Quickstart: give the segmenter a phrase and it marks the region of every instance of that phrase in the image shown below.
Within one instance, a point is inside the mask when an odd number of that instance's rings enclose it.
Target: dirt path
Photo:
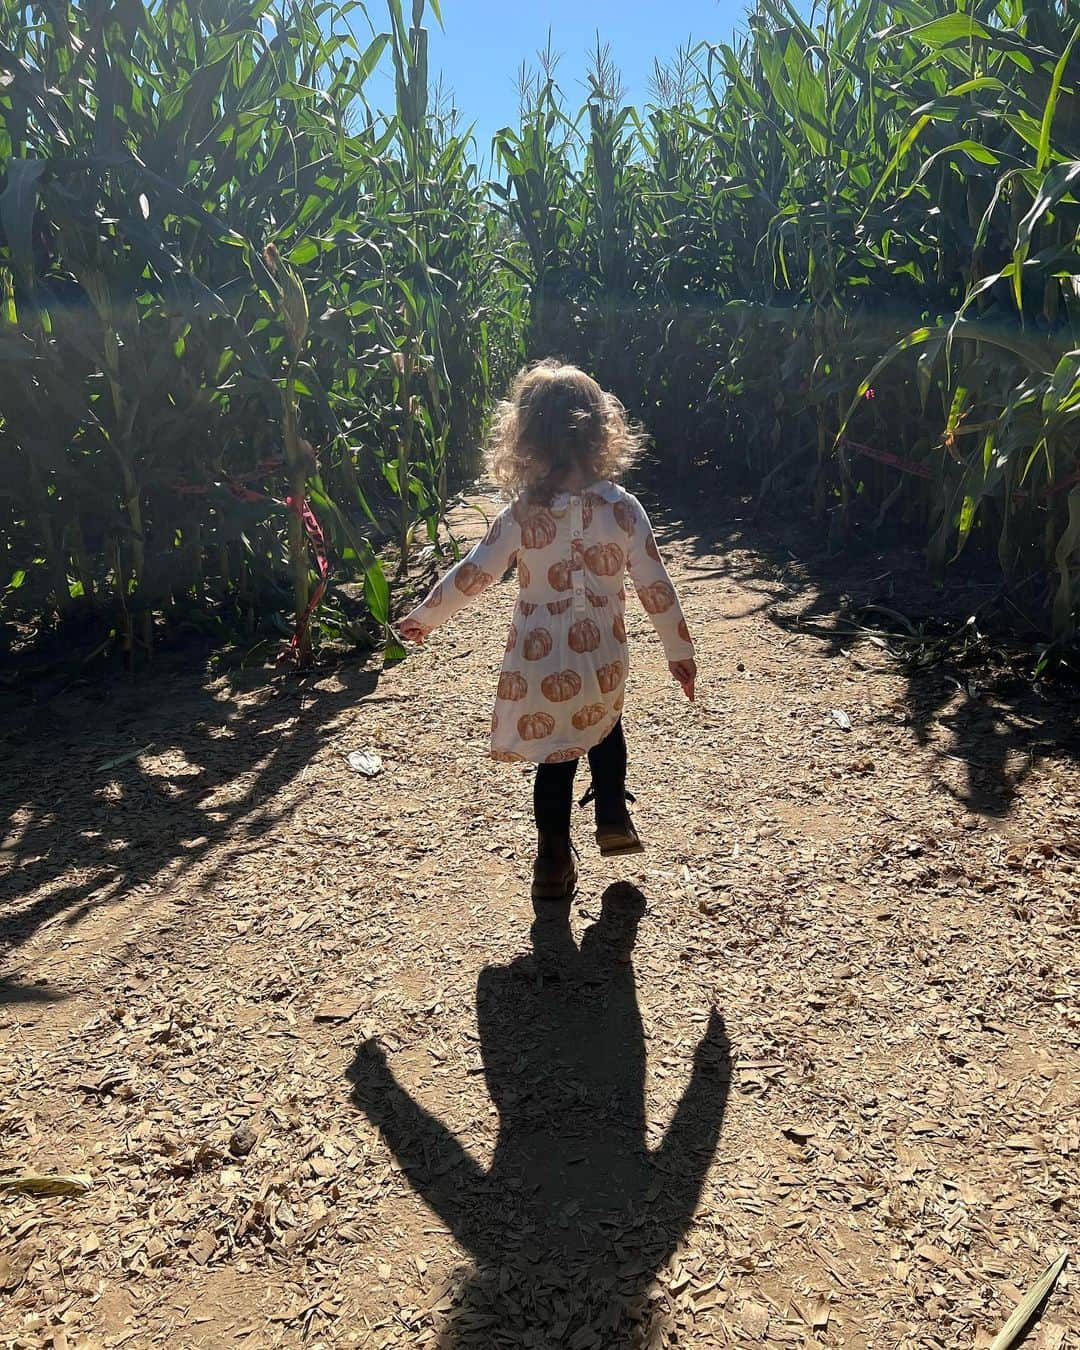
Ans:
[[[698,705],[686,706],[633,605],[634,671],[627,716],[638,824],[650,848],[641,865],[600,865],[581,815],[582,886],[571,915],[534,921],[526,890],[531,838],[528,775],[482,757],[509,591],[498,587],[413,659],[381,677],[356,669],[247,687],[177,675],[8,714],[1,931],[12,944],[0,971],[0,1140],[3,1167],[83,1173],[93,1185],[80,1199],[0,1198],[0,1346],[412,1346],[655,1347],[736,1343],[883,1347],[984,1345],[1053,1255],[1077,1242],[1080,1170],[1079,771],[1054,710],[897,674],[876,644],[842,637],[834,597],[779,539],[747,534],[729,511],[711,534],[675,527],[666,545],[704,666]],[[1080,1348],[1077,1281],[1066,1269],[1032,1344]],[[345,766],[350,749],[377,750],[385,769],[368,781]],[[889,570],[871,558],[850,586]]]

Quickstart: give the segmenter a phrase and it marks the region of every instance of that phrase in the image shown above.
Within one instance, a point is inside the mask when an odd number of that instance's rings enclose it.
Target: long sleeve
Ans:
[[[662,642],[669,662],[691,659],[694,655],[694,648],[677,593],[657,548],[650,521],[644,509],[636,498],[627,493],[631,507],[633,528],[627,554],[627,568],[639,598]]]
[[[505,573],[516,555],[520,541],[520,529],[508,506],[494,519],[482,540],[438,582],[425,599],[406,617],[419,623],[429,633],[444,623]]]

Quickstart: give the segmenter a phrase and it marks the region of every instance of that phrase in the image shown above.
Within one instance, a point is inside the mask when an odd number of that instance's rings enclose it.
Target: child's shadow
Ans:
[[[569,907],[545,903],[532,928],[533,954],[480,973],[477,995],[480,1048],[486,1082],[500,1119],[492,1166],[485,1172],[441,1122],[399,1087],[376,1041],[362,1045],[349,1072],[354,1101],[380,1129],[413,1187],[469,1251],[477,1265],[430,1304],[444,1350],[497,1345],[632,1347],[644,1342],[659,1316],[648,1286],[689,1228],[720,1132],[730,1081],[729,1046],[722,1019],[715,1009],[694,1052],[690,1079],[657,1149],[647,1149],[645,1130],[645,1044],[630,958],[645,900],[633,887],[619,886],[604,893],[601,916],[575,948],[569,924]]]

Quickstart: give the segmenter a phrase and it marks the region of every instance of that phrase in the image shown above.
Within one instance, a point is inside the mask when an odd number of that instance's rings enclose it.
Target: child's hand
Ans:
[[[418,645],[422,643],[431,631],[418,621],[414,619],[404,619],[400,625],[399,631],[403,638]]]
[[[669,662],[669,669],[672,675],[678,682],[689,700],[693,703],[695,696],[695,685],[697,670],[695,659]]]

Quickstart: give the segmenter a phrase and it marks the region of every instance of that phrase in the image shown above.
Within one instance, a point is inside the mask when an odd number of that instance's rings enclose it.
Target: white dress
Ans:
[[[498,760],[552,763],[579,758],[606,736],[621,715],[628,664],[624,577],[627,572],[663,643],[669,662],[692,658],[694,649],[676,592],[658,552],[647,514],[634,495],[603,479],[576,493],[557,493],[548,508],[515,500],[496,517],[483,539],[435,587],[409,617],[429,633],[501,577],[516,558],[519,592],[508,634],[492,722],[491,755]]]

